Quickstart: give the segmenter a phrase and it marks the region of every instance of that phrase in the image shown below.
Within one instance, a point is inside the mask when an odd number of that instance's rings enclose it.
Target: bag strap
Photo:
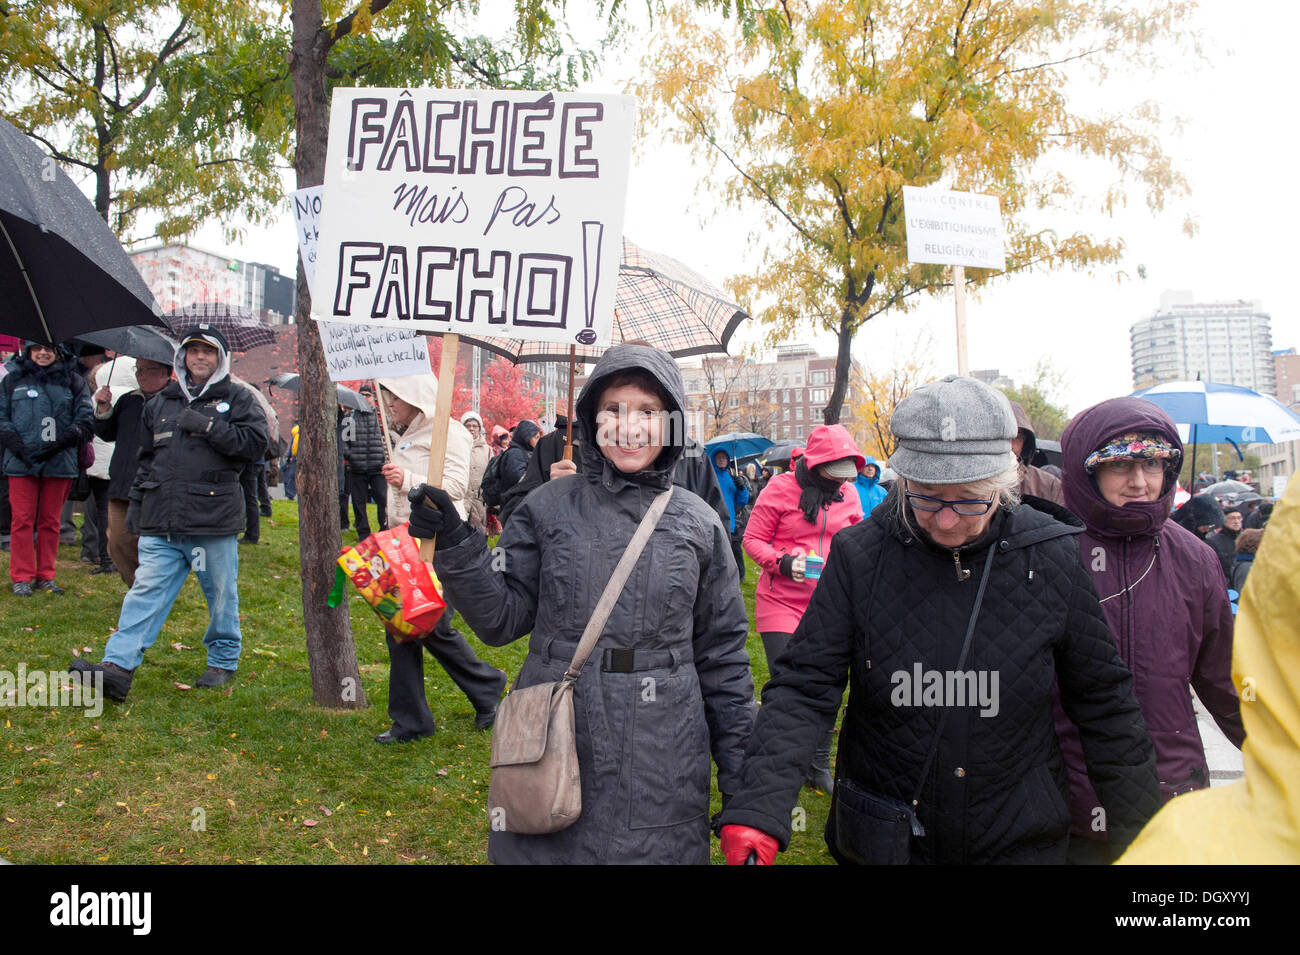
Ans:
[[[673,490],[672,486],[656,496],[638,526],[635,533],[615,568],[583,633],[570,665],[563,679],[571,682],[576,681],[603,631],[605,625],[644,547],[666,509]]]
[[[988,555],[985,562],[974,605],[956,667],[957,672],[962,670],[968,654],[990,574],[991,566],[997,542],[991,542],[988,549]],[[910,803],[914,810],[917,805],[931,766],[935,757],[945,723],[951,707],[944,707],[940,715],[933,741],[928,753],[915,791]],[[914,827],[920,824],[914,821]]]

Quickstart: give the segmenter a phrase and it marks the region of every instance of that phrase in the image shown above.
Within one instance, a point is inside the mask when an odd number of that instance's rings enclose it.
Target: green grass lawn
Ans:
[[[391,725],[387,717],[387,655],[378,618],[351,589],[352,628],[369,709],[337,712],[313,705],[302,624],[296,504],[278,499],[258,546],[241,546],[240,598],[245,646],[237,682],[217,690],[190,689],[204,669],[205,602],[193,577],[186,583],[169,621],[137,672],[127,704],[106,703],[96,719],[70,707],[17,707],[7,698],[0,709],[0,859],[38,863],[347,863],[382,862],[485,863],[489,732],[474,730],[472,706],[432,658],[425,656],[426,685],[439,730],[434,736],[408,745],[378,746],[371,738]],[[12,597],[8,587],[8,554],[0,554],[0,670],[65,670],[76,653],[97,662],[116,621],[125,587],[116,575],[90,576],[90,565],[78,563],[79,545],[60,547],[57,582],[67,589],[67,596]],[[803,790],[798,804],[807,812],[805,829],[795,832],[783,863],[830,863],[821,835],[830,796]],[[497,649],[470,640],[481,657],[515,675],[526,653],[527,640]],[[752,627],[748,644],[757,688],[768,678],[761,642]],[[752,622],[756,567],[750,562],[744,592]]]

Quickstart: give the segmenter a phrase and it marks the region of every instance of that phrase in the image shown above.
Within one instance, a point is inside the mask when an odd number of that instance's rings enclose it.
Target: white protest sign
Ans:
[[[333,94],[324,188],[324,206],[312,316],[321,320],[561,343],[602,344],[610,342],[636,101],[626,96],[482,90],[336,89]]]
[[[388,378],[431,373],[425,339],[416,332],[364,325],[320,322],[320,330],[330,379],[335,382],[363,378]],[[293,191],[291,195],[301,258],[309,285],[313,283],[322,204],[322,186]]]
[[[903,186],[903,192],[909,262],[944,264],[999,270],[1005,270],[1004,233],[998,197],[989,195],[940,189]]]

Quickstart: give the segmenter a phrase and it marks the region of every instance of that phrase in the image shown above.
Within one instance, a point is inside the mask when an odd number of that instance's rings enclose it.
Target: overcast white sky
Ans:
[[[1139,199],[1100,226],[1128,243],[1124,263],[1089,276],[1068,272],[1016,277],[996,284],[968,304],[968,333],[971,368],[996,368],[1020,381],[1030,377],[1038,360],[1048,357],[1067,379],[1060,397],[1072,412],[1132,389],[1129,343],[1130,324],[1154,310],[1164,289],[1190,289],[1199,301],[1253,299],[1272,315],[1274,349],[1300,345],[1300,312],[1293,287],[1296,223],[1300,221],[1300,192],[1282,179],[1296,156],[1295,102],[1290,81],[1295,36],[1300,35],[1300,5],[1262,0],[1206,0],[1196,20],[1206,42],[1207,62],[1181,64],[1156,79],[1132,77],[1140,96],[1160,101],[1163,111],[1186,119],[1184,134],[1168,139],[1165,149],[1192,184],[1192,194],[1154,217]],[[752,265],[746,239],[752,217],[721,207],[704,168],[692,165],[683,150],[657,145],[634,154],[624,234],[646,248],[670,254],[718,282]],[[935,298],[912,312],[874,319],[856,336],[853,355],[870,367],[884,369],[922,340],[936,376],[956,371],[952,301]],[[214,226],[194,237],[194,245],[246,259],[268,262],[290,273],[296,266],[295,234],[288,216],[275,228],[248,231],[244,243],[229,247]],[[621,91],[623,80],[636,74],[639,43],[609,61],[595,91]],[[809,332],[799,338],[833,355],[834,339]],[[1180,228],[1187,213],[1200,220],[1199,235],[1189,239]],[[756,327],[736,336],[739,341],[758,340],[762,332]],[[1146,280],[1136,278],[1139,264],[1145,266]],[[1077,225],[1062,217],[1059,229]],[[1117,283],[1118,270],[1133,277]]]

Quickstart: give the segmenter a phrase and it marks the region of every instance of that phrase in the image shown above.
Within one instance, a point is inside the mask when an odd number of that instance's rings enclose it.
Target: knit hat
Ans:
[[[924,484],[943,485],[965,484],[986,479],[1002,473],[1017,464],[1009,443],[1017,433],[1017,425],[1008,398],[984,383],[970,377],[948,376],[915,389],[899,403],[892,414],[890,425],[898,444],[890,460],[890,467],[901,477]]]
[[[1118,460],[1167,459],[1176,462],[1181,460],[1181,451],[1161,435],[1148,432],[1130,432],[1110,438],[1105,444],[1088,455],[1084,462],[1085,469],[1089,474],[1094,473],[1100,464]]]

